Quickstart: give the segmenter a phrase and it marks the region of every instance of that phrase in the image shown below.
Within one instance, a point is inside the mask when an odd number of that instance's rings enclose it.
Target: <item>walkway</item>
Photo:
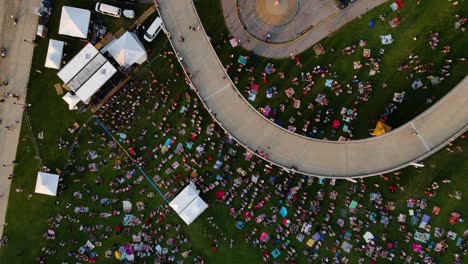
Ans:
[[[259,41],[245,30],[241,24],[236,9],[236,4],[237,0],[221,0],[222,4],[222,9],[224,14],[226,25],[231,34],[241,40],[241,46],[246,49],[252,51],[261,56],[272,58],[282,58],[289,57],[291,53],[296,54],[301,53],[331,33],[337,30],[347,23],[377,6],[389,0],[360,0],[335,14],[323,20],[321,23],[315,24],[313,28],[302,36],[291,42],[283,44],[270,44]],[[331,2],[332,0],[326,0]]]
[[[226,74],[204,31],[191,31],[188,26],[195,27],[201,24],[191,0],[159,0],[159,12],[173,40],[173,46],[182,58],[186,67],[193,77],[193,84],[197,89],[206,106],[230,135],[242,144],[253,151],[260,147],[266,150],[272,163],[287,168],[294,167],[298,172],[313,176],[342,178],[372,176],[393,171],[405,167],[430,155],[468,129],[468,77],[436,104],[410,122],[380,137],[357,141],[340,142],[315,140],[291,133],[269,121],[257,112],[238,92]],[[183,43],[178,42],[181,35],[186,39]],[[414,134],[415,129],[419,134]]]
[[[31,41],[35,36],[38,18],[33,12],[33,7],[39,4],[37,0],[9,0],[7,1],[0,1],[0,45],[7,47],[7,58],[0,60],[0,81],[5,80],[9,81],[8,87],[0,87],[0,98],[7,92],[14,93],[20,96],[18,103],[24,103],[32,59],[34,46],[24,40]],[[15,159],[18,143],[20,131],[20,124],[15,124],[14,121],[21,120],[23,111],[22,106],[13,104],[14,98],[7,98],[4,103],[0,103],[0,118],[1,122],[0,131],[0,163],[7,165],[11,164]],[[13,174],[13,166],[0,167],[0,237],[3,233],[3,230],[7,207],[11,180],[8,180],[8,175]],[[9,17],[14,14],[18,17],[18,24],[14,27],[13,22]],[[8,131],[5,126],[9,126],[13,124],[15,127],[12,131]],[[21,175],[24,177],[35,177],[35,175]]]

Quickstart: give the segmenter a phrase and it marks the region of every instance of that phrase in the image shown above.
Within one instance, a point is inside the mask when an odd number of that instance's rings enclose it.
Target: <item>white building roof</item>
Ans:
[[[46,56],[45,67],[50,68],[56,69],[60,69],[63,55],[64,42],[53,39],[50,39],[47,54]]]
[[[79,97],[76,95],[74,95],[69,92],[62,97],[62,98],[69,106],[69,110],[75,110],[77,109],[76,105],[81,101]]]
[[[111,55],[122,67],[126,68],[134,64],[134,63],[141,64],[147,60],[147,54],[145,49],[143,45],[135,34],[127,31],[119,38],[110,43],[106,49]]]
[[[63,6],[61,16],[59,30],[59,34],[64,35],[81,38],[87,38],[88,30],[90,22],[91,13],[89,10],[67,6]]]
[[[91,43],[88,43],[81,51],[70,60],[68,64],[63,67],[62,70],[57,73],[60,79],[66,83],[70,82],[75,75],[85,67],[99,52]]]
[[[117,71],[110,62],[107,62],[95,72],[77,91],[76,94],[84,103],[88,103],[90,98],[113,76]]]
[[[55,174],[46,173],[42,172],[38,172],[35,190],[35,193],[38,193],[47,195],[56,196],[57,192],[58,185],[59,179],[59,175]]]
[[[209,206],[198,196],[199,192],[191,181],[190,184],[183,189],[169,204],[188,226],[190,224]]]

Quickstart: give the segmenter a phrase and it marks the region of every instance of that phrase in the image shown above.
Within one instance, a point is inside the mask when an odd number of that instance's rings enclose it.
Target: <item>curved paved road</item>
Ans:
[[[201,23],[191,0],[159,0],[159,12],[173,40],[179,40],[183,35],[185,42],[173,41],[172,44],[182,58],[187,70],[192,74],[192,81],[208,109],[231,135],[242,144],[252,150],[260,147],[268,151],[269,161],[285,168],[294,167],[298,172],[313,176],[344,178],[371,176],[399,169],[428,156],[468,129],[468,76],[456,88],[426,111],[408,123],[380,137],[357,141],[339,142],[330,142],[311,139],[291,133],[269,121],[257,112],[238,92],[226,74],[204,31],[191,31],[188,26],[196,27]],[[419,134],[414,134],[415,129]]]
[[[314,26],[314,28],[301,37],[290,43],[284,44],[269,44],[259,41],[250,35],[243,29],[236,12],[236,0],[221,0],[222,4],[222,9],[225,16],[226,25],[231,34],[241,40],[241,46],[247,50],[251,50],[258,55],[271,58],[284,58],[290,56],[291,53],[296,54],[300,53],[307,49],[322,39],[357,17],[365,13],[369,10],[388,1],[389,0],[360,0],[344,9],[335,15],[319,24]],[[334,0],[326,0],[330,1]]]

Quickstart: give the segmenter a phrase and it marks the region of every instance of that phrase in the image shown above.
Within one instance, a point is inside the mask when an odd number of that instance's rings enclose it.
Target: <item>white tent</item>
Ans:
[[[59,179],[59,175],[55,174],[46,173],[42,172],[38,172],[35,190],[35,193],[38,193],[47,195],[56,196],[57,192],[58,185]]]
[[[99,68],[76,92],[76,94],[83,102],[87,104],[92,96],[114,75],[117,71],[110,62],[107,62]]]
[[[80,52],[71,59],[69,63],[62,68],[57,74],[77,97],[86,104],[88,104],[92,96],[118,71],[91,43],[87,43]]]
[[[171,201],[169,205],[173,208],[176,213],[179,214],[196,198],[198,197],[199,191],[197,190],[195,185],[191,182],[190,183],[186,188],[185,188]]]
[[[209,206],[198,196],[199,192],[191,181],[190,184],[183,189],[169,204],[188,226]]]
[[[69,92],[62,97],[62,98],[69,106],[69,110],[74,110],[79,109],[75,106],[81,101],[80,98],[76,95],[74,95]]]
[[[67,6],[63,6],[61,16],[59,28],[59,35],[66,35],[74,37],[83,38],[87,38],[88,30],[90,22],[91,13],[89,10]]]
[[[140,64],[147,60],[147,54],[145,49],[143,45],[135,34],[127,31],[119,39],[112,41],[106,49],[117,62],[121,66],[125,68],[129,67],[135,63]]]
[[[198,195],[190,204],[186,209],[182,211],[179,215],[186,224],[189,225],[206,209],[208,208],[208,206]]]
[[[64,83],[68,83],[84,68],[97,56],[98,56],[99,52],[91,43],[88,43],[80,50],[78,54],[73,57],[57,74]]]
[[[50,39],[45,63],[45,67],[50,68],[56,69],[60,69],[63,55],[64,42],[53,39]]]

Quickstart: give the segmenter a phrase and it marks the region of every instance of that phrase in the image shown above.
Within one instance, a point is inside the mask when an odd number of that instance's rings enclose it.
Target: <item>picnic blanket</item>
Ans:
[[[246,65],[248,60],[247,57],[241,56],[241,54],[238,58],[238,63],[239,63],[245,66]]]
[[[403,93],[394,93],[393,101],[396,102],[397,102],[401,103],[403,100],[405,96],[405,92],[401,92]]]
[[[291,87],[287,89],[286,88],[285,92],[288,98],[291,98],[295,93],[292,87]]]
[[[231,40],[230,38],[230,43],[232,47],[236,47],[238,46],[240,42],[238,38],[232,38]]]
[[[380,36],[381,40],[381,43],[384,45],[388,45],[392,43],[393,41],[393,39],[391,35],[390,34],[388,35],[384,35]]]

